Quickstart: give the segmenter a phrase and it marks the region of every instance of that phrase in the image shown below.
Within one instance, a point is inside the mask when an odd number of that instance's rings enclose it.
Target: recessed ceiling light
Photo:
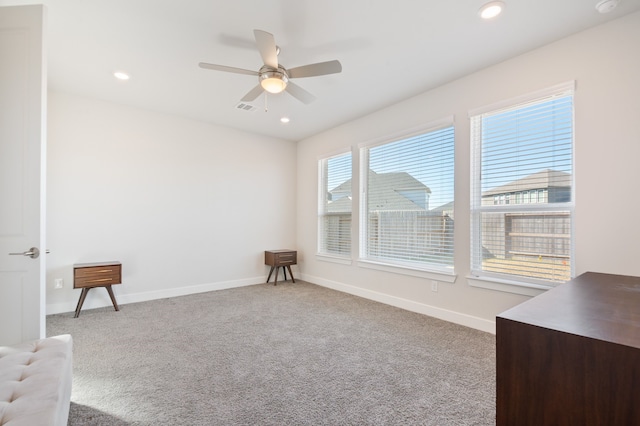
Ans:
[[[117,71],[113,73],[114,77],[120,80],[126,81],[126,80],[130,79],[130,76],[126,73],[121,71]]]
[[[484,19],[491,19],[501,14],[505,7],[505,3],[501,1],[493,1],[488,3],[487,3],[480,8],[478,12],[479,16]]]
[[[290,122],[290,118],[288,117],[283,117],[279,120],[283,123],[285,123],[285,124]]]

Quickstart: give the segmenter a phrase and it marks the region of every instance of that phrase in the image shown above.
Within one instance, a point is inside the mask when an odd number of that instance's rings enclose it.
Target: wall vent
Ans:
[[[236,109],[237,109],[251,112],[259,110],[257,109],[259,108],[254,105],[248,103],[242,102],[241,102],[236,105]]]

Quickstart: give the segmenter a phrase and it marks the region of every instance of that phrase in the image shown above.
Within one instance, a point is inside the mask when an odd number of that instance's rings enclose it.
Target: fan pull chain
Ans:
[[[265,113],[268,112],[268,105],[267,101],[268,95],[266,91],[264,92],[265,94],[264,99],[265,103],[264,110],[265,108]]]

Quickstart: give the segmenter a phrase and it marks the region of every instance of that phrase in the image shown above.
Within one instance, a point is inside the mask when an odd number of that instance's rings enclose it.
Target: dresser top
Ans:
[[[498,319],[510,320],[585,337],[597,339],[633,347],[640,348],[640,277],[626,276],[589,272],[581,275],[570,281],[563,284],[510,309],[498,315]]]
[[[121,265],[121,262],[117,261],[108,261],[104,262],[84,263],[78,263],[73,265],[74,268],[98,267],[105,266]]]

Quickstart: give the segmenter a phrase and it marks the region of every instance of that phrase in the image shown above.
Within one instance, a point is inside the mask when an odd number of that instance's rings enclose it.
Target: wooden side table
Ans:
[[[111,287],[113,284],[121,284],[121,263],[116,261],[110,262],[87,263],[79,264],[74,264],[74,288],[81,288],[82,292],[76,308],[74,318],[78,317],[88,292],[91,288],[98,287],[105,287],[112,301],[115,311],[120,311]]]
[[[286,281],[286,269],[288,269],[293,283],[295,282],[290,266],[297,264],[297,251],[284,249],[286,250],[277,250],[265,251],[265,264],[271,266],[271,268],[267,280],[268,283],[274,270],[276,271],[274,281],[274,285],[277,285],[278,268],[283,267],[284,280]]]

